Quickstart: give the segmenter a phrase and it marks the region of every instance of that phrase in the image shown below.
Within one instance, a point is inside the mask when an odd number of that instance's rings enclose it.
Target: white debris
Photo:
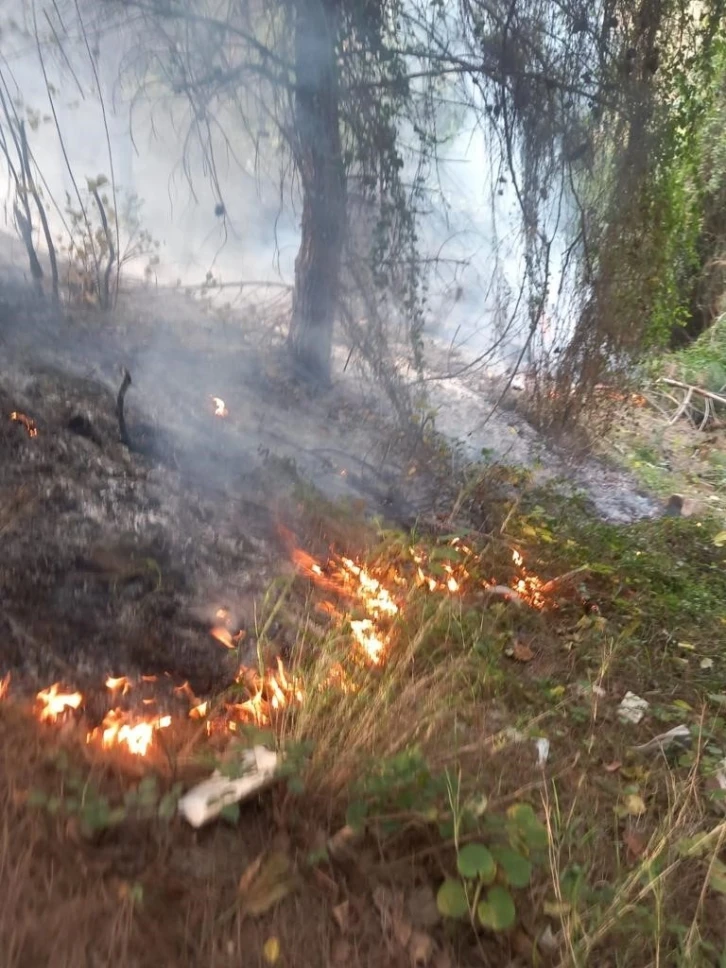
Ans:
[[[691,732],[687,725],[682,724],[654,737],[646,743],[641,745],[632,747],[633,751],[646,752],[657,749],[664,749],[676,743],[680,742],[682,746],[691,741]]]
[[[550,750],[550,741],[546,738],[540,738],[535,741],[538,757],[537,765],[541,767],[547,762]]]
[[[242,757],[240,767],[244,775],[238,778],[228,778],[217,771],[208,779],[189,790],[179,801],[179,811],[191,826],[198,828],[218,816],[227,805],[239,802],[268,785],[274,778],[278,764],[278,755],[264,747],[257,746],[246,751]]]
[[[637,725],[642,719],[649,707],[649,703],[629,690],[621,702],[618,711],[618,716],[622,722],[629,722]]]

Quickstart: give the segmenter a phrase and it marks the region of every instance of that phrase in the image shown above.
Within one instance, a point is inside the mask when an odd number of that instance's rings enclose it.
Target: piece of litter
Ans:
[[[548,758],[550,750],[550,741],[546,738],[540,738],[535,741],[538,757],[537,766],[544,766]]]
[[[191,826],[198,828],[218,816],[226,806],[239,802],[260,790],[271,782],[274,778],[278,764],[278,755],[264,747],[256,746],[244,752],[240,767],[245,774],[238,778],[229,778],[216,771],[211,777],[189,790],[179,801],[179,811]]]
[[[649,703],[629,690],[621,702],[618,711],[618,716],[622,722],[629,722],[637,725],[642,719],[649,707]]]
[[[673,744],[688,745],[691,740],[691,733],[689,728],[684,723],[669,730],[654,737],[649,741],[644,744],[632,747],[633,750],[639,752],[646,752],[657,749],[665,749]]]

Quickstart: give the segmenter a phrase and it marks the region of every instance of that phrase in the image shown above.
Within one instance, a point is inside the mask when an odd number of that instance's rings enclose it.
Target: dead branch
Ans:
[[[726,405],[726,396],[709,391],[695,385],[690,384],[670,378],[662,377],[658,382],[667,385],[677,387],[684,390],[689,391],[688,400],[693,393],[720,404]]]

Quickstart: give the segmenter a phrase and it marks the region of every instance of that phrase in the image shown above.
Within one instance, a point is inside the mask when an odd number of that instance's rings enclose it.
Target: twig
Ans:
[[[669,425],[674,425],[682,416],[688,407],[693,393],[693,387],[689,387],[687,394],[682,404],[678,408],[673,416],[669,421]]]

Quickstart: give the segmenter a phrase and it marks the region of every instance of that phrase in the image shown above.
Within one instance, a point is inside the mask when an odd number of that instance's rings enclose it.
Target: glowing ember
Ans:
[[[120,746],[125,746],[134,755],[145,756],[151,744],[155,733],[161,729],[168,728],[171,724],[171,716],[168,715],[151,720],[134,721],[118,710],[111,710],[104,719],[101,727],[88,735],[87,739],[89,743],[100,737],[101,744],[104,749]]]
[[[11,674],[7,673],[5,677],[0,680],[0,700],[3,700],[8,695],[11,678]]]
[[[66,710],[79,708],[83,700],[82,694],[78,692],[72,693],[65,693],[60,691],[60,684],[56,683],[45,690],[40,691],[37,695],[37,699],[40,705],[39,710],[39,717],[41,721],[55,722]]]
[[[189,712],[189,717],[193,719],[204,719],[208,714],[210,705],[209,701],[199,702],[199,703],[191,708]]]
[[[38,436],[38,431],[34,420],[21,412],[14,411],[9,414],[11,421],[21,424],[25,429],[30,438],[34,438]]]
[[[222,644],[229,649],[235,649],[245,636],[245,631],[240,631],[233,636],[224,626],[217,626],[210,629],[210,634]]]
[[[215,416],[221,417],[223,418],[228,416],[228,410],[223,399],[215,396],[212,396],[211,398],[214,404],[215,408],[214,412]]]

